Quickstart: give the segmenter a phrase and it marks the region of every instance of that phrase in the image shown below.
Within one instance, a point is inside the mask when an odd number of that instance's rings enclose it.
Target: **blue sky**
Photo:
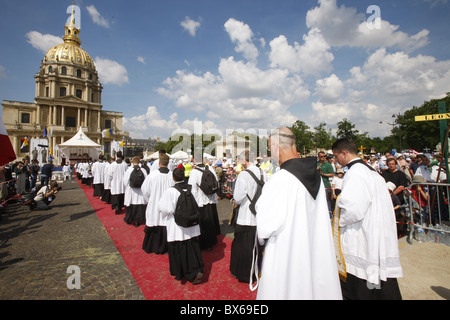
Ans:
[[[124,112],[124,128],[135,138],[160,137],[166,140],[177,129],[193,131],[194,120],[200,122],[204,131],[216,129],[223,134],[235,130],[263,132],[301,119],[312,128],[324,121],[332,130],[345,117],[354,123],[357,129],[382,138],[390,133],[393,114],[404,111],[429,99],[441,97],[450,91],[450,50],[448,13],[450,8],[450,0],[406,0],[394,1],[358,0],[241,0],[127,1],[79,0],[74,3],[81,8],[81,45],[94,60],[103,86],[102,103],[104,109]],[[65,22],[69,16],[66,11],[73,1],[12,1],[0,0],[0,100],[33,101],[35,88],[34,77],[46,52],[63,37]],[[367,14],[369,5],[378,6],[381,19],[376,26],[372,10]]]

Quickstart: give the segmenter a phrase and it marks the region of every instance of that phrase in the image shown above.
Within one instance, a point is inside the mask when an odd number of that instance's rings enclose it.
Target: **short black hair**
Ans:
[[[184,181],[185,175],[184,170],[180,168],[176,168],[173,172],[173,177],[176,182]]]
[[[353,154],[357,154],[358,152],[358,150],[354,142],[351,140],[347,138],[341,138],[343,139],[339,139],[333,144],[331,149],[334,151],[334,150],[339,151],[345,150],[350,153]]]

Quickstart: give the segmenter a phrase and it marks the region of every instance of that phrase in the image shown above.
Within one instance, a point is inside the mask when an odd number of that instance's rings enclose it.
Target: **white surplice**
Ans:
[[[242,171],[237,178],[233,195],[236,204],[240,205],[239,209],[238,216],[236,223],[239,225],[256,226],[256,217],[249,208],[250,202],[249,198],[253,199],[257,189],[257,184],[250,174],[246,171]],[[262,172],[262,176],[263,182],[267,182],[267,177],[264,171],[255,165],[250,165],[246,170],[251,170],[260,181]]]
[[[111,195],[125,194],[125,186],[123,178],[125,173],[128,168],[127,164],[123,161],[119,163],[116,161],[110,165],[109,172],[109,176],[108,180],[110,181],[110,185]]]
[[[217,204],[217,194],[215,193],[211,195],[206,195],[199,187],[201,183],[203,172],[197,169],[193,169],[190,174],[188,184],[192,186],[191,192],[193,195],[199,207],[203,207],[208,204]],[[212,171],[217,181],[217,177],[215,171],[210,167],[212,166],[207,166],[208,170]],[[205,167],[198,167],[202,170],[205,170]]]
[[[141,188],[134,188],[130,187],[129,183],[131,174],[134,170],[134,166],[130,166],[125,173],[124,178],[124,183],[126,186],[124,200],[124,205],[126,206],[143,204],[147,204],[147,201],[146,201]],[[147,173],[145,169],[141,168],[142,171],[146,179]]]
[[[258,300],[289,300],[313,299],[326,300],[342,299],[340,284],[325,190],[321,179],[319,191],[315,200],[301,182],[293,174],[282,168],[268,180],[256,205],[257,213],[257,228],[258,240],[266,239],[260,279],[257,296]]]
[[[160,199],[158,207],[161,213],[162,217],[166,219],[167,237],[168,242],[188,240],[192,238],[200,235],[200,227],[198,224],[194,226],[186,228],[178,225],[175,221],[174,214],[176,206],[180,193],[177,189],[171,187],[165,191]]]
[[[112,163],[106,162],[104,164],[104,189],[110,189],[111,182],[108,177],[109,177],[111,164]]]
[[[104,174],[105,168],[105,163],[102,161],[98,161],[94,163],[93,164],[91,170],[92,171],[93,179],[93,184],[102,184],[104,183],[104,179],[105,173]]]
[[[376,172],[372,171],[363,164],[355,163],[345,175],[341,193],[337,201],[337,207],[341,208],[341,212],[339,224],[341,228],[341,246],[346,265],[346,272],[377,285],[388,278],[397,278],[402,277],[402,269],[400,263],[395,215],[391,198],[387,189],[385,180]]]
[[[158,169],[150,173],[146,178],[144,182],[141,187],[142,192],[147,203],[146,214],[146,225],[150,227],[159,226],[166,226],[166,218],[162,217],[158,207],[159,201],[163,193],[169,188],[175,184],[172,177],[172,173],[170,170],[167,174],[161,173]]]

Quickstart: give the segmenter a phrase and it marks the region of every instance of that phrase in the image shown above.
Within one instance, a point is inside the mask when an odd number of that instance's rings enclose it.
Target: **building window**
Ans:
[[[67,75],[67,69],[65,66],[61,68],[61,74],[63,75]]]
[[[92,80],[93,77],[92,74],[89,74],[89,80]]]
[[[30,123],[30,113],[21,113],[21,123],[28,123],[26,124]]]
[[[53,72],[53,69],[51,65],[48,69],[48,72],[51,73]]]
[[[60,87],[60,97],[62,97],[66,96],[66,87]]]
[[[66,119],[66,127],[75,128],[76,128],[76,119],[75,117],[67,116]]]
[[[49,87],[47,87],[45,88],[46,92],[46,97],[49,97]]]
[[[82,90],[78,89],[76,91],[76,97],[80,98],[81,100],[82,96]]]
[[[77,78],[81,78],[81,70],[79,69],[77,69]]]
[[[111,120],[105,120],[105,129],[109,129],[112,128],[112,124]]]

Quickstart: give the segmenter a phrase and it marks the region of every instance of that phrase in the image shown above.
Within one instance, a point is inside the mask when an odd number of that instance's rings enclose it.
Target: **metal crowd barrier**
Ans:
[[[449,201],[450,197],[450,184],[442,183],[412,183],[409,187],[404,189],[405,203],[403,206],[406,215],[408,227],[408,235],[407,242],[411,245],[414,239],[420,242],[429,242],[446,244],[450,246],[450,224],[449,219],[450,205]],[[420,185],[428,199],[426,199],[421,193],[416,191]]]

